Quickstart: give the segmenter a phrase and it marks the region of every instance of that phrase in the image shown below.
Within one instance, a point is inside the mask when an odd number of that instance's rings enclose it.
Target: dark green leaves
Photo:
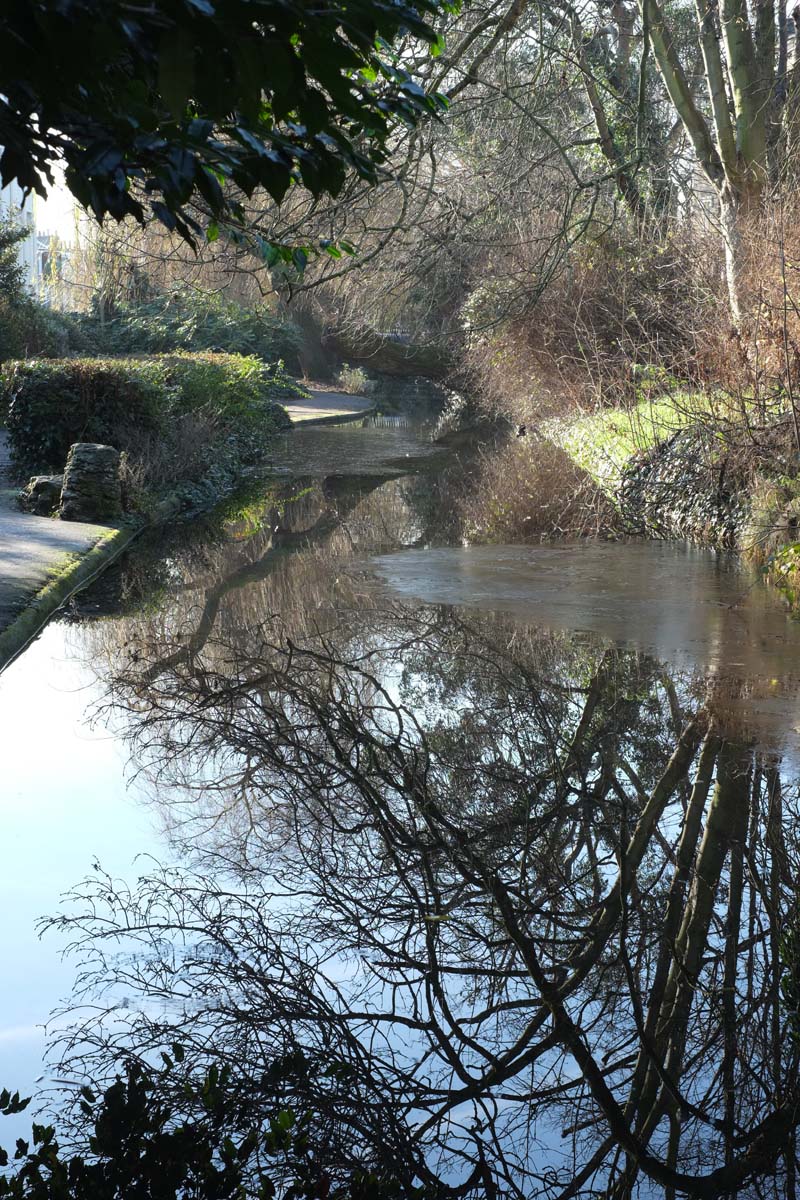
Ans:
[[[21,1098],[19,1092],[10,1093],[8,1089],[3,1089],[0,1093],[0,1114],[5,1115],[11,1115],[19,1113],[25,1110],[30,1103],[30,1098]]]
[[[263,187],[278,204],[295,181],[317,194],[338,194],[348,170],[374,182],[386,157],[386,142],[396,120],[412,123],[443,110],[442,98],[429,95],[393,61],[391,47],[397,35],[412,35],[437,44],[429,22],[444,0],[351,0],[345,8],[330,0],[311,6],[276,0],[175,0],[170,4],[131,5],[123,0],[5,0],[0,55],[3,97],[0,101],[0,182],[43,191],[55,158],[64,160],[68,184],[80,203],[97,215],[144,220],[148,212],[191,242],[201,230],[190,208],[197,207],[213,225],[241,217],[241,198]]]
[[[133,1196],[155,1200],[241,1200],[248,1195],[270,1200],[279,1193],[289,1200],[386,1200],[403,1195],[412,1200],[423,1195],[417,1188],[401,1189],[398,1182],[358,1169],[335,1186],[323,1163],[325,1144],[313,1144],[314,1114],[298,1115],[276,1102],[274,1116],[264,1124],[253,1120],[228,1069],[212,1065],[196,1077],[177,1070],[184,1051],[174,1044],[171,1055],[163,1054],[167,1069],[161,1073],[138,1062],[120,1063],[120,1076],[98,1097],[87,1087],[81,1093],[87,1119],[85,1144],[64,1155],[51,1126],[33,1124],[32,1143],[18,1140],[13,1165],[0,1179],[0,1196],[12,1200],[130,1200]],[[290,1058],[276,1061],[273,1085],[277,1091],[299,1077]],[[9,1168],[9,1155],[0,1151],[0,1165]],[[0,1097],[12,1100],[7,1090]]]
[[[194,76],[194,46],[189,30],[176,27],[164,33],[160,40],[158,59],[158,86],[166,106],[175,121],[180,121],[182,117],[191,92]]]

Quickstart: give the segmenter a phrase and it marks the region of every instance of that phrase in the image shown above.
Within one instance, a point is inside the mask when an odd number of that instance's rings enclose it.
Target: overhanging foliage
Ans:
[[[135,7],[120,0],[10,0],[4,7],[0,53],[3,98],[0,102],[0,180],[42,193],[53,178],[53,160],[63,160],[68,185],[77,199],[101,221],[106,215],[143,221],[149,212],[191,242],[201,226],[190,205],[198,201],[210,219],[206,233],[213,240],[221,220],[242,218],[241,198],[263,187],[278,203],[295,180],[315,194],[338,194],[349,169],[373,181],[386,159],[386,142],[395,121],[413,122],[442,108],[443,101],[427,94],[392,60],[391,43],[404,33],[435,43],[429,21],[441,0],[353,0],[345,6],[330,0],[312,6],[301,0],[175,0]]]

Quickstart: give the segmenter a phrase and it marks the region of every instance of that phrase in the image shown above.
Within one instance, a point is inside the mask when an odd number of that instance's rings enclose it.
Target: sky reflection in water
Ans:
[[[123,615],[54,626],[0,681],[5,822],[15,854],[3,884],[19,987],[0,1001],[0,1050],[8,1083],[27,1085],[42,1044],[28,1032],[69,985],[52,937],[36,943],[32,923],[100,857],[106,867],[130,877],[134,852],[159,847],[156,817],[203,857],[203,845],[246,860],[242,885],[264,901],[265,880],[279,879],[306,910],[323,964],[327,937],[352,963],[376,961],[389,943],[404,965],[401,994],[424,996],[469,1075],[512,1050],[542,1002],[529,971],[507,972],[519,949],[497,923],[502,901],[466,871],[455,828],[471,830],[473,849],[524,913],[547,979],[561,986],[607,922],[608,962],[593,963],[568,1005],[619,1104],[632,1104],[655,1158],[666,1162],[670,1105],[637,1042],[629,995],[635,990],[646,1020],[663,1021],[663,1052],[685,1087],[687,1101],[722,1124],[718,1131],[685,1113],[680,1166],[691,1174],[736,1157],[755,1125],[790,1089],[797,1067],[779,998],[778,923],[790,920],[798,876],[796,712],[800,633],[762,588],[708,552],[653,544],[422,550],[436,520],[422,481],[339,477],[281,484],[221,530],[189,531],[164,558],[139,551],[121,571]],[[461,1098],[448,1107],[441,1089],[454,1070],[429,1027],[374,1044],[382,1072],[410,1071],[412,1128],[431,1122],[430,1164],[453,1178],[446,1141],[456,1115],[469,1154],[487,1113]],[[537,1101],[539,1145],[559,1145],[563,1128],[574,1128],[584,1159],[602,1151],[605,1110],[586,1088]],[[527,1195],[550,1195],[521,1148],[531,1133],[528,1068],[510,1075],[490,1135],[508,1148]],[[271,843],[278,806],[250,825],[234,802],[238,758],[248,738],[255,739],[249,788],[257,806],[277,797],[304,813],[303,842],[290,852]],[[372,799],[386,789],[395,818],[416,838],[428,811],[444,857],[430,860],[412,837],[396,879],[374,840],[389,837]],[[626,919],[630,959],[624,972],[618,956],[620,914],[609,891],[617,869],[623,829],[640,876]],[[564,1044],[536,1056],[541,1096],[580,1074]],[[326,837],[330,809],[315,807],[323,778],[329,804],[351,806],[370,835]],[[704,760],[720,787],[707,793],[714,846],[690,825]],[[149,770],[159,808],[147,808],[124,790],[129,754]],[[220,982],[220,961],[199,959],[186,986],[207,997]],[[386,981],[370,993],[370,971],[351,968],[331,982],[358,980],[362,1004],[386,1004]],[[450,1014],[426,993],[424,980],[435,968],[451,997]],[[721,1000],[732,972],[750,994],[732,1015]],[[698,863],[715,885],[710,907],[699,904],[692,882]],[[110,697],[112,720],[89,732],[85,709]],[[260,926],[239,922],[242,955],[257,956]],[[453,1016],[469,1008],[479,1051],[463,1042]],[[722,933],[738,888],[734,965]],[[221,1026],[217,1045],[248,1045],[246,1030]],[[781,1155],[769,1168],[777,1196],[786,1193]],[[332,670],[341,686],[321,705],[319,687]],[[260,1019],[270,1028],[285,1018],[274,998]],[[722,1061],[721,1099],[703,1094]],[[399,706],[414,718],[410,731],[393,732]],[[362,911],[363,928],[352,943],[346,915]],[[694,969],[703,978],[690,1003],[684,977]],[[659,780],[675,760],[675,784],[661,797]],[[355,753],[365,765],[353,778],[340,768]],[[682,838],[687,858],[681,882],[673,873]],[[683,937],[686,957],[679,971],[669,954]],[[733,1080],[738,1109],[726,1110],[724,1094]],[[419,756],[423,738],[425,772],[407,774]],[[480,980],[488,961],[496,972],[492,988]],[[419,1072],[414,1053],[432,1037]],[[541,922],[559,935],[549,950]],[[465,983],[464,965],[474,964],[475,983]],[[598,1178],[613,1168],[600,1155]]]

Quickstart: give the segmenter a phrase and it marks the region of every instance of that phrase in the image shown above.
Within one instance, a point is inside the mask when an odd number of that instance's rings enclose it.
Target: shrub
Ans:
[[[60,313],[28,296],[13,305],[0,301],[0,361],[24,358],[57,357],[90,351],[90,346],[74,318],[70,314]]]
[[[95,353],[103,354],[157,354],[178,351],[214,351],[257,356],[266,362],[285,362],[297,368],[301,336],[297,326],[278,315],[267,305],[244,307],[215,293],[201,293],[184,288],[161,294],[145,302],[120,304],[110,319],[101,320],[96,313],[77,318],[82,332],[91,342]]]
[[[272,366],[255,356],[206,352],[202,353],[177,353],[143,361],[162,365],[173,413],[203,413],[244,432],[257,431],[266,416],[273,416],[276,403],[305,392],[286,372],[280,364]]]
[[[344,363],[336,378],[337,386],[349,393],[367,396],[374,393],[376,386],[375,381],[369,378],[363,368],[350,366],[348,363]]]
[[[628,407],[640,400],[642,373],[673,387],[698,385],[698,347],[724,300],[719,279],[706,279],[707,265],[716,255],[716,234],[686,223],[663,237],[653,237],[651,231],[634,232],[623,220],[604,230],[597,226],[565,253],[560,263],[540,279],[535,261],[527,261],[528,250],[519,247],[513,267],[505,258],[486,267],[485,279],[462,306],[461,315],[467,341],[464,364],[473,390],[490,411],[502,413],[514,421],[531,422],[581,409],[613,406]],[[533,241],[529,253],[540,254]]]
[[[771,477],[757,476],[749,490],[749,516],[741,537],[741,550],[746,562],[761,569],[768,568],[787,547],[796,544],[800,522],[800,478],[787,476]]]
[[[203,453],[194,454],[193,473],[203,469],[220,447],[241,462],[255,459],[269,436],[289,422],[277,401],[302,391],[279,367],[271,367],[254,357],[206,353],[157,356],[135,359],[61,359],[6,363],[0,370],[0,410],[7,408],[7,423],[14,467],[18,474],[62,469],[69,446],[76,440],[106,442],[125,452],[134,465],[153,456],[153,445],[159,443],[159,473],[170,479],[170,466],[181,462],[181,434],[191,428],[195,444],[202,429]],[[184,476],[176,469],[173,480]]]
[[[76,441],[96,441],[127,449],[139,434],[157,430],[159,423],[159,405],[166,383],[165,366],[157,361],[134,362],[123,360],[37,359],[24,362],[11,361],[0,368],[1,404],[7,411],[7,424],[13,464],[19,472],[56,471],[63,468],[69,446]]]

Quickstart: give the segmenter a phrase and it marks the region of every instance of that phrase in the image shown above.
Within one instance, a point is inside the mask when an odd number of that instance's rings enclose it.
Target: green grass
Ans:
[[[577,417],[549,421],[544,426],[545,435],[567,453],[574,462],[591,476],[603,491],[613,493],[618,485],[625,463],[637,452],[646,450],[693,422],[707,405],[707,399],[699,393],[679,393],[644,399],[631,409],[601,409],[594,413]]]

